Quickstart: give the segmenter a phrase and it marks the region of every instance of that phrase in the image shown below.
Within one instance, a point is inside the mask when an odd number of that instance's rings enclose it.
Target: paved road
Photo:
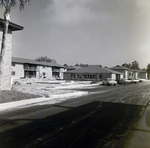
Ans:
[[[140,83],[127,85],[107,86],[98,86],[92,89],[86,89],[86,91],[89,91],[89,95],[78,98],[71,99],[57,104],[49,105],[36,106],[23,109],[15,110],[10,112],[0,113],[0,148],[6,148],[35,147],[37,148],[42,147],[61,148],[77,148],[84,147],[88,148],[109,147],[123,147],[126,141],[130,135],[130,130],[133,126],[139,119],[143,112],[149,100],[150,94],[150,82],[142,82]]]

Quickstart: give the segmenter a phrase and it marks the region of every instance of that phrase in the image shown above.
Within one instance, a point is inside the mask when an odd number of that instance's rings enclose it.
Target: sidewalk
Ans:
[[[135,126],[134,125],[133,132],[130,139],[126,144],[124,148],[150,148],[150,105],[149,103],[144,113],[141,118]]]

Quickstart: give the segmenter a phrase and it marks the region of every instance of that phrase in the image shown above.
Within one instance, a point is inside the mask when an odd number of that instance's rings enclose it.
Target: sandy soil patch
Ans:
[[[68,81],[58,80],[60,81],[45,79],[19,79],[13,81],[12,90],[10,91],[1,91],[0,94],[0,103],[17,102],[15,101],[28,100],[29,102],[29,99],[32,101],[31,99],[42,97],[47,98],[46,102],[48,103],[47,100],[51,101],[49,102],[50,104],[53,103],[60,102],[66,99],[71,99],[69,98],[85,95],[89,94],[87,93],[89,92],[85,91],[74,90],[74,88],[84,88],[88,87],[88,88],[97,86],[95,85],[97,84],[90,84],[90,82],[80,82],[82,81],[76,82],[72,81]],[[35,101],[39,103],[38,99]]]
[[[53,95],[57,95],[71,93],[76,93],[80,91],[75,90],[71,89],[74,88],[87,87],[91,86],[90,82],[79,82],[69,81],[65,81],[59,80],[61,81],[55,81],[44,79],[23,79],[21,80],[16,80],[16,82],[18,82],[15,86],[14,84],[12,89],[17,91],[37,95],[48,97],[52,96]]]

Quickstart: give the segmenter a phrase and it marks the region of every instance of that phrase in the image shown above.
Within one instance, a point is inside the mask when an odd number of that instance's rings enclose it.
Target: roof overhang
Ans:
[[[11,31],[16,31],[23,30],[24,27],[21,26],[11,22],[9,24],[9,29],[13,30]],[[4,20],[0,18],[0,25],[1,27],[4,23]]]
[[[39,62],[31,59],[27,59],[23,58],[12,57],[12,61],[13,63],[24,64],[33,64],[39,66],[43,66],[54,67],[65,68],[65,67],[56,63],[46,62]]]

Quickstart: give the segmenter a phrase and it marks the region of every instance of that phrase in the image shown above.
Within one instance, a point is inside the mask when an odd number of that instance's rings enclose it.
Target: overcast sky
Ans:
[[[11,21],[25,28],[21,31],[13,32],[13,56],[18,57],[35,59],[37,57],[46,55],[46,56],[56,60],[60,64],[64,64],[73,65],[77,63],[90,64],[98,64],[109,67],[125,63],[130,63],[136,60],[140,63],[140,68],[146,68],[147,64],[150,63],[150,0],[31,0],[30,5],[20,12],[17,6],[12,12]],[[1,6],[0,11],[0,17],[3,18],[3,10]]]

